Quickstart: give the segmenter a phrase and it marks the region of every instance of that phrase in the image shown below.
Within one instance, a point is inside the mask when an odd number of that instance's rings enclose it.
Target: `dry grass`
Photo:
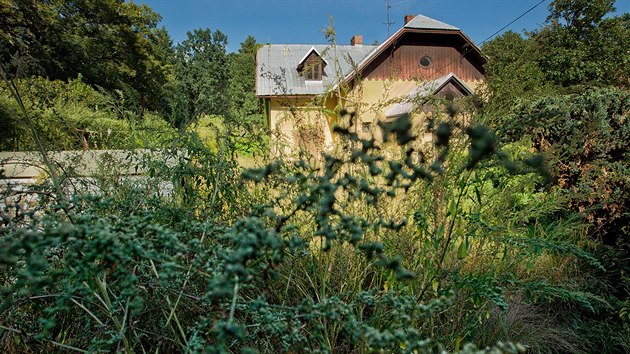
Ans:
[[[560,323],[551,309],[527,301],[523,295],[515,294],[507,302],[509,307],[504,311],[495,306],[490,312],[490,317],[480,325],[474,341],[481,346],[494,344],[498,341],[512,341],[526,346],[530,352],[538,353],[543,352],[570,353],[581,353],[578,335],[565,324]]]

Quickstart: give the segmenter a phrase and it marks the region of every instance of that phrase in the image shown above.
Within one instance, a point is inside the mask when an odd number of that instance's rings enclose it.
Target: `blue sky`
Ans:
[[[387,37],[387,23],[386,0],[136,0],[137,3],[145,3],[163,16],[162,22],[176,43],[186,38],[186,32],[198,28],[218,29],[228,36],[228,51],[236,51],[247,35],[253,35],[259,43],[309,44],[314,43],[326,43],[322,30],[328,26],[332,16],[339,44],[348,44],[354,33],[363,35],[364,44],[370,44],[376,41],[383,42]],[[391,28],[392,33],[402,26],[404,15],[420,13],[460,28],[478,44],[541,0],[390,0],[391,5],[390,18],[394,23]],[[516,31],[537,29],[544,24],[550,0],[546,0],[534,10],[506,29]],[[630,12],[630,0],[617,0],[616,5],[618,13]]]

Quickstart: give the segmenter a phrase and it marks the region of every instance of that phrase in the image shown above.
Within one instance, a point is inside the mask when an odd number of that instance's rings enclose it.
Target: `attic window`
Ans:
[[[315,48],[312,48],[305,56],[300,62],[297,68],[298,72],[308,81],[321,81],[324,73],[324,69],[326,65],[326,62]]]
[[[426,69],[430,68],[432,65],[432,58],[429,56],[426,55],[421,58],[420,57],[419,64],[420,66]]]
[[[315,63],[309,64],[305,66],[302,72],[302,73],[306,80],[322,81],[322,64],[321,62],[317,62]]]

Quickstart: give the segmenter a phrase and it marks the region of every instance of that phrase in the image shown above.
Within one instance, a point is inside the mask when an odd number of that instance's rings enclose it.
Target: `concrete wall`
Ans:
[[[48,159],[60,169],[72,169],[71,174],[75,176],[90,176],[106,172],[111,172],[111,167],[116,166],[119,170],[115,171],[123,175],[136,175],[144,173],[141,161],[145,159],[150,159],[152,155],[161,154],[157,151],[145,150],[135,150],[131,151],[125,150],[78,150],[74,151],[59,151],[47,152]],[[0,152],[0,167],[3,172],[0,178],[17,179],[39,178],[47,176],[46,168],[39,152]]]
[[[174,166],[177,158],[159,151],[141,150],[130,151],[118,150],[107,150],[105,151],[71,151],[49,152],[48,157],[62,177],[62,189],[67,199],[78,193],[86,193],[94,195],[107,195],[115,192],[122,185],[133,186],[155,195],[170,195],[173,191],[173,183],[169,180],[151,179],[147,174],[149,165],[153,159],[166,162],[167,166]],[[18,215],[30,210],[40,202],[54,196],[51,188],[40,188],[49,183],[47,171],[38,152],[0,152],[0,168],[3,172],[0,176],[0,224],[12,222]]]

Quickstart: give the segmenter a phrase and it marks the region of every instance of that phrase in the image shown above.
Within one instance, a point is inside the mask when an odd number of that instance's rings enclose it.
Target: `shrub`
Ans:
[[[585,295],[572,280],[573,270],[559,272],[543,265],[578,261],[597,267],[599,263],[579,248],[578,225],[570,220],[555,224],[544,221],[559,209],[558,195],[537,193],[534,169],[499,152],[494,135],[484,126],[459,127],[447,117],[435,127],[438,133],[436,162],[418,163],[407,153],[402,160],[383,157],[372,141],[364,140],[340,127],[336,130],[355,148],[337,156],[326,155],[323,163],[312,165],[304,160],[278,161],[240,174],[230,143],[219,141],[220,149],[209,149],[193,134],[183,134],[171,143],[174,148],[142,161],[129,160],[147,173],[141,178],[126,178],[113,173],[94,178],[95,188],[75,188],[67,198],[56,194],[44,183],[32,191],[42,195],[37,208],[24,210],[11,204],[5,207],[1,234],[2,327],[7,332],[2,344],[9,348],[40,350],[76,349],[94,351],[248,351],[252,347],[264,352],[289,351],[434,351],[442,348],[467,352],[477,350],[464,342],[479,341],[491,346],[505,336],[484,337],[477,329],[485,327],[496,309],[509,310],[510,298],[525,293],[529,302],[543,304],[549,301],[591,307],[599,300]],[[405,126],[393,125],[390,132],[404,145],[413,140]],[[525,348],[502,344],[488,350],[515,352]],[[550,348],[545,336],[531,348]],[[521,171],[515,176],[502,166]]]
[[[157,146],[174,137],[175,130],[168,125],[162,118],[154,114],[148,113],[141,117],[125,109],[124,97],[112,97],[107,93],[96,90],[81,81],[81,78],[65,83],[61,81],[51,81],[41,78],[23,79],[17,83],[31,121],[46,146],[59,150],[84,149],[125,149]],[[2,133],[0,133],[0,147],[4,150],[36,150],[30,134],[28,125],[10,92],[6,88],[0,91],[0,113],[3,122]]]

